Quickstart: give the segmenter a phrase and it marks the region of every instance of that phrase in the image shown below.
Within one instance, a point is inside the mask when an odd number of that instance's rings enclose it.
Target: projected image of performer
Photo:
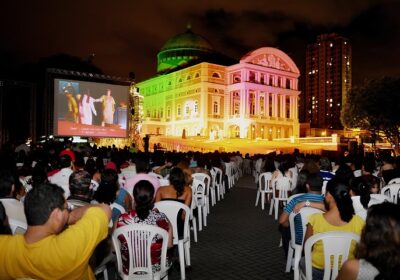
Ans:
[[[72,83],[68,83],[66,87],[63,89],[66,97],[67,98],[68,110],[68,114],[66,118],[68,120],[70,120],[76,123],[79,123],[79,114],[78,105],[74,95],[75,91],[71,84]]]
[[[102,125],[103,126],[106,124],[113,124],[115,108],[115,101],[113,97],[110,89],[107,89],[107,94],[102,96],[98,99],[95,100],[97,101],[101,101],[102,103],[103,116]]]
[[[92,97],[91,96],[90,89],[87,89],[80,99],[79,105],[79,109],[81,122],[82,124],[91,125],[92,125],[92,114],[96,115],[97,117],[97,113],[94,106],[94,102],[96,102],[96,100]]]

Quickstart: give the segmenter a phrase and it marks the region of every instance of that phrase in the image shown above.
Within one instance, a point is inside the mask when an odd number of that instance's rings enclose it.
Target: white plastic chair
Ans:
[[[115,229],[112,239],[116,254],[117,260],[117,267],[118,273],[123,280],[128,279],[160,279],[169,275],[167,274],[168,268],[166,262],[166,257],[168,241],[168,232],[165,230],[156,226],[135,224],[131,224]],[[151,257],[151,248],[152,242],[156,235],[161,236],[162,242],[160,264],[160,271],[153,272]],[[123,268],[121,252],[121,247],[127,248],[129,255],[129,273],[128,275],[124,273]],[[121,242],[120,238],[125,241],[126,242]]]
[[[154,208],[156,208],[161,212],[165,214],[169,220],[172,226],[173,230],[173,241],[174,245],[178,245],[179,257],[180,265],[181,279],[185,279],[185,263],[189,266],[191,265],[190,256],[190,249],[189,226],[190,208],[186,205],[182,203],[174,201],[161,201],[154,204]],[[181,208],[185,213],[184,222],[183,237],[180,239],[178,235],[178,231],[177,220],[181,218],[180,212]]]
[[[192,193],[193,191],[192,199],[196,204],[198,211],[199,231],[202,231],[203,225],[207,227],[207,209],[205,193],[206,191],[206,186],[204,182],[200,180],[196,179],[193,179],[192,186]]]
[[[291,239],[289,243],[287,259],[286,268],[285,272],[290,272],[293,263],[294,280],[299,280],[299,263],[301,258],[301,254],[303,249],[304,238],[308,221],[309,215],[316,213],[320,213],[324,212],[315,208],[308,207],[304,207],[297,213],[291,212],[289,216],[289,223],[290,227]],[[296,240],[296,229],[299,230],[300,228],[296,228],[294,220],[298,214],[301,221],[301,230],[302,228],[301,236],[301,240]],[[291,198],[292,198],[298,195],[292,195]],[[300,238],[300,234],[298,231],[298,235]]]
[[[192,198],[190,210],[190,218],[189,218],[191,222],[191,230],[193,230],[193,234],[194,240],[196,243],[198,242],[197,231],[198,233],[197,220],[196,216],[194,216],[194,210],[198,208],[197,206],[196,195],[196,190],[191,185],[192,193]],[[201,222],[202,221],[199,221],[199,225]]]
[[[312,258],[311,253],[313,245],[320,240],[323,244],[324,252],[324,280],[336,279],[338,272],[340,269],[340,265],[344,263],[348,258],[351,244],[353,240],[358,243],[360,239],[360,236],[356,234],[348,232],[333,231],[331,232],[321,233],[313,235],[306,241],[304,246],[305,258],[306,280],[312,280]],[[339,259],[341,260],[339,265]]]
[[[235,180],[233,167],[233,163],[231,162],[227,162],[229,163],[225,163],[225,173],[227,177],[228,184],[228,188],[230,189],[234,186]],[[224,182],[225,184],[225,181]]]
[[[258,187],[255,205],[257,208],[259,200],[259,199],[261,195],[261,206],[262,210],[264,210],[265,198],[266,194],[267,196],[268,201],[270,201],[273,194],[273,188],[271,187],[271,183],[272,173],[270,172],[265,172],[261,174],[260,174],[258,182]]]
[[[217,192],[217,200],[220,201],[221,197],[223,200],[225,192],[225,188],[223,188],[223,177],[222,170],[216,167],[213,167],[210,171],[213,177],[214,185]]]
[[[381,189],[381,194],[385,195],[389,198],[391,202],[397,204],[398,202],[400,188],[400,184],[396,183],[397,184],[390,184]]]
[[[288,193],[291,189],[291,179],[288,177],[282,176],[272,181],[272,186],[273,190],[272,194],[273,196],[270,204],[270,208],[269,215],[272,215],[272,212],[275,211],[275,220],[279,219],[278,218],[279,207],[279,203],[282,202],[285,204],[289,197]]]
[[[201,181],[205,183],[205,187],[206,186],[204,195],[205,197],[205,201],[207,209],[207,214],[211,213],[210,212],[210,203],[209,199],[210,193],[211,177],[208,175],[204,173],[195,173],[191,175],[193,178]]]
[[[23,222],[16,220],[12,218],[8,218],[9,226],[10,224],[11,231],[13,235],[16,234],[24,234],[26,232],[27,228],[27,224]]]

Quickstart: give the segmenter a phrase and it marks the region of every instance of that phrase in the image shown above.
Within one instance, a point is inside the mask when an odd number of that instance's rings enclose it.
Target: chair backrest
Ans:
[[[192,174],[193,179],[196,179],[201,181],[205,183],[206,188],[205,190],[205,194],[207,197],[209,193],[209,189],[211,184],[211,180],[210,176],[204,173],[196,173]]]
[[[161,253],[160,261],[161,273],[167,271],[166,264],[166,257],[168,241],[168,232],[165,230],[159,227],[151,225],[131,224],[115,229],[112,239],[116,254],[117,260],[117,268],[120,275],[125,279],[128,277],[136,276],[141,279],[154,279],[152,265],[151,247],[153,240],[162,238]],[[121,248],[125,248],[128,252],[129,268],[127,276],[124,272],[121,252]]]
[[[305,243],[304,250],[305,256],[306,280],[312,280],[312,262],[311,251],[313,246],[316,242],[321,241],[323,245],[324,255],[324,280],[336,279],[341,264],[343,264],[347,259],[349,255],[350,247],[353,240],[358,243],[361,237],[355,233],[336,231],[329,232],[316,234],[310,237]]]
[[[276,178],[273,182],[273,189],[276,191],[273,191],[273,194],[274,198],[283,199],[287,199],[288,197],[288,193],[291,189],[291,180],[290,178],[285,176],[283,176]]]
[[[399,184],[400,182],[400,177],[395,178],[391,179],[388,183],[388,185],[393,184]]]
[[[270,192],[272,193],[271,181],[272,177],[272,173],[270,172],[264,172],[259,175],[259,181],[258,179],[259,186],[259,190],[265,192]]]
[[[9,226],[10,224],[11,231],[13,235],[16,234],[24,234],[26,232],[27,228],[27,224],[17,220],[10,218],[8,218]]]
[[[212,174],[212,179],[214,183],[214,186],[217,187],[221,185],[222,183],[222,170],[220,168],[214,167],[210,170],[211,176]]]
[[[189,224],[190,210],[188,206],[183,203],[175,201],[159,201],[154,204],[154,208],[157,208],[158,210],[166,215],[172,226],[173,230],[173,241],[175,245],[178,244],[179,239],[178,232],[178,217],[179,219],[183,218],[180,211],[181,209],[185,212],[184,219],[183,239],[187,239],[189,236]]]
[[[294,194],[289,197],[287,201],[287,203],[290,203],[291,200],[299,196],[304,195],[304,193],[297,193],[299,194]]]
[[[193,179],[192,186],[191,185],[192,191],[192,200],[191,209],[193,209],[197,207],[198,206],[203,206],[205,202],[204,195],[205,197],[206,186],[204,182],[196,179]]]
[[[371,194],[370,196],[370,200],[368,204],[368,207],[371,207],[372,205],[381,204],[381,203],[390,201],[389,197],[385,195],[381,194]]]
[[[381,189],[381,194],[383,194],[387,196],[390,200],[393,203],[397,204],[399,195],[400,188],[400,184],[396,183],[397,184],[392,184],[388,185]]]
[[[304,207],[297,213],[291,212],[289,215],[289,221],[290,229],[292,244],[294,245],[298,245],[302,247],[303,243],[309,216],[312,214],[317,213],[323,213],[323,211],[315,208],[309,207]],[[293,195],[289,198],[291,199],[298,195]],[[299,220],[295,222],[295,220],[299,219]],[[298,194],[301,195],[303,194]],[[289,204],[289,199],[288,202]]]
[[[153,172],[146,173],[148,174],[148,175],[158,179],[161,180],[159,179],[163,179],[165,178],[161,175]]]

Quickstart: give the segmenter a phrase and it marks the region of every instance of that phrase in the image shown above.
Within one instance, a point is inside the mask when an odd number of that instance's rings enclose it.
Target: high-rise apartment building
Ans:
[[[324,34],[317,37],[317,42],[307,45],[306,58],[306,78],[304,100],[305,104],[304,109],[305,116],[305,121],[310,123],[311,128],[342,129],[343,127],[340,120],[341,111],[346,100],[346,96],[351,87],[352,81],[352,54],[351,45],[348,39],[334,33],[332,34]]]

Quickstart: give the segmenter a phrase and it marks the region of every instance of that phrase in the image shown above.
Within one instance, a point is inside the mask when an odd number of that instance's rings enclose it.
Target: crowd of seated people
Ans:
[[[25,244],[25,250],[35,243],[47,238],[66,238],[73,243],[74,239],[89,238],[93,241],[86,245],[84,254],[76,248],[80,263],[73,264],[81,268],[73,271],[54,271],[54,275],[46,269],[39,271],[32,267],[14,266],[0,267],[0,274],[12,277],[32,277],[43,278],[48,272],[51,278],[62,278],[79,275],[83,279],[94,279],[89,264],[92,254],[98,251],[99,244],[112,234],[113,229],[129,222],[140,223],[155,222],[170,232],[166,217],[151,208],[154,202],[169,199],[180,201],[190,207],[192,198],[191,182],[193,173],[203,173],[210,175],[213,168],[221,168],[223,177],[228,187],[225,164],[231,161],[242,162],[242,158],[238,153],[160,152],[151,153],[131,152],[129,148],[77,146],[70,143],[53,142],[31,146],[30,150],[21,149],[16,153],[12,146],[1,149],[0,174],[0,207],[1,229],[0,243],[6,250],[0,252],[0,262],[5,259],[4,253],[12,251],[10,243],[17,248]],[[251,165],[255,173],[272,172],[274,178],[287,177],[292,180],[290,194],[303,193],[286,206],[279,220],[285,251],[288,243],[288,216],[292,211],[296,212],[303,207],[313,207],[323,210],[324,214],[316,214],[310,217],[306,239],[314,233],[335,230],[348,230],[360,235],[366,219],[370,232],[378,216],[385,213],[377,211],[376,216],[369,219],[373,205],[381,202],[379,197],[373,195],[379,192],[381,187],[400,174],[394,158],[384,157],[380,162],[375,158],[368,156],[361,160],[354,158],[335,159],[335,165],[329,158],[315,155],[286,154],[253,155]],[[350,260],[355,256],[360,259],[358,266],[366,260],[382,274],[384,265],[370,258],[368,249],[374,250],[367,239],[362,238],[359,248],[353,246]],[[26,224],[26,233],[17,237],[10,237],[10,220],[17,220]],[[313,266],[316,279],[322,275],[321,251],[318,244],[314,248]],[[49,249],[47,242],[43,242],[44,246],[32,251],[30,257],[35,258],[44,251]],[[79,236],[75,228],[95,227],[85,236]],[[8,261],[19,262],[21,254],[11,253]],[[170,180],[168,184],[162,186],[154,174]],[[396,220],[392,217],[382,221],[393,225]],[[358,267],[351,263],[345,267],[353,270]],[[55,258],[54,267],[63,267]],[[393,257],[392,265],[396,266],[397,257]],[[45,265],[48,259],[38,258]],[[362,233],[367,236],[367,226]],[[66,248],[56,248],[62,252]],[[165,223],[156,221],[165,219]],[[93,219],[89,226],[88,219]],[[396,235],[391,242],[396,241]]]
[[[392,199],[379,193],[381,188],[389,183],[392,179],[400,177],[400,166],[395,164],[397,160],[385,154],[381,159],[370,155],[336,158],[334,163],[327,157],[323,157],[316,155],[286,155],[269,154],[267,155],[255,155],[253,160],[254,166],[259,168],[259,173],[270,172],[276,177],[285,176],[292,178],[292,185],[288,194],[300,194],[292,199],[284,208],[279,220],[279,231],[281,232],[283,249],[287,257],[288,247],[291,237],[289,229],[289,216],[291,212],[298,213],[302,207],[311,207],[319,209],[324,213],[313,214],[308,217],[308,225],[303,244],[314,234],[333,231],[350,232],[361,235],[361,242],[357,245],[353,242],[348,256],[349,260],[345,266],[345,271],[349,271],[354,274],[354,278],[346,278],[345,272],[341,272],[340,279],[374,279],[374,277],[366,277],[363,268],[373,271],[373,275],[384,275],[384,277],[375,279],[397,279],[397,275],[400,263],[400,253],[398,245],[400,238],[400,231],[391,231],[389,240],[380,241],[372,232],[375,225],[378,233],[380,229],[386,238],[389,230],[397,227],[396,215],[389,215],[381,220],[382,224],[377,224],[377,216],[386,214],[388,209],[399,209],[396,205],[386,202]],[[312,257],[312,267],[313,279],[322,279],[324,275],[324,259],[322,245],[320,241],[313,246]],[[386,267],[381,263],[384,253],[379,250],[380,245],[391,254],[390,263],[394,268],[387,273],[382,269]],[[294,220],[296,232],[296,243],[299,235],[301,236],[301,226],[296,225],[297,214]],[[365,260],[368,254],[382,254]],[[391,244],[397,250],[389,250],[387,242]],[[379,205],[379,211],[373,211],[375,205]],[[304,270],[304,258],[300,263]],[[362,259],[354,261],[355,257]],[[363,226],[367,220],[367,227]],[[377,239],[372,240],[372,236]],[[360,266],[360,272],[357,271]]]
[[[210,169],[215,167],[224,170],[224,160],[228,162],[236,159],[236,154],[228,154],[191,152],[187,153],[167,152],[144,153],[135,151],[133,154],[128,148],[78,146],[69,142],[61,143],[55,141],[15,150],[11,145],[0,150],[0,200],[1,234],[0,239],[1,259],[9,258],[9,261],[22,264],[2,266],[0,274],[13,278],[26,277],[43,279],[47,278],[94,279],[93,270],[110,250],[110,237],[114,228],[120,226],[128,220],[146,224],[155,215],[165,219],[162,213],[156,215],[152,208],[153,203],[161,200],[172,199],[183,203],[190,207],[192,200],[192,174],[201,172],[210,175]],[[47,250],[59,251],[61,256],[66,248],[52,248],[47,243],[47,237],[64,240],[77,245],[71,247],[71,253],[79,259],[79,263],[64,263],[71,265],[71,269],[65,269],[58,258],[54,258],[54,264],[48,265],[54,254],[49,254],[48,258],[37,258]],[[18,220],[22,225],[23,235],[12,235],[10,220]],[[26,258],[41,262],[45,269],[40,266],[23,266],[22,255],[27,254]],[[4,244],[12,244],[18,248],[23,245],[31,253],[23,252],[16,254],[9,254],[11,247]],[[154,174],[161,174],[169,183],[162,186]],[[79,229],[94,228],[85,235],[79,235]],[[79,250],[78,246],[87,239],[92,240]],[[44,246],[37,246],[37,250],[30,249],[37,241]],[[168,230],[172,239],[172,232],[168,226],[164,228]],[[92,219],[91,224],[86,221]],[[52,268],[54,272],[47,271]]]

